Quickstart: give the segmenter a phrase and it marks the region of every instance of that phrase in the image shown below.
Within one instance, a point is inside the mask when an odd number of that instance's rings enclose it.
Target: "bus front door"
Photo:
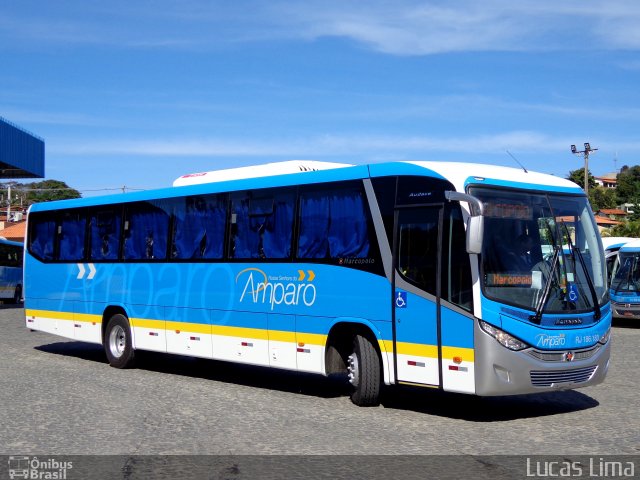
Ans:
[[[398,208],[395,213],[394,257],[394,357],[396,380],[400,383],[418,384],[436,387],[440,386],[440,356],[439,345],[440,329],[439,282],[441,267],[441,254],[443,211],[443,204],[432,206]]]

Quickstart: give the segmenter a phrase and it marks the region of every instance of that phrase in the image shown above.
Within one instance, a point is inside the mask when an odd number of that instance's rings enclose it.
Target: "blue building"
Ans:
[[[21,178],[44,178],[44,157],[45,147],[43,139],[30,133],[1,117],[0,118],[0,179]]]

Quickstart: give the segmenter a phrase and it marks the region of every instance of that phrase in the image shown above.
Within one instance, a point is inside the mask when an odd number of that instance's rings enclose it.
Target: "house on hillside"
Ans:
[[[627,219],[628,212],[622,209],[618,208],[612,209],[601,209],[597,211],[596,215],[607,217],[612,220],[619,220],[623,221]]]
[[[600,176],[594,176],[596,183],[600,186],[606,188],[616,188],[617,184],[617,173],[613,172],[614,173],[608,173],[604,175]]]
[[[623,224],[626,220],[627,212],[621,209],[616,208],[614,209],[601,209],[597,211],[595,215],[595,219],[599,229],[600,233],[607,232],[611,228],[615,226]]]

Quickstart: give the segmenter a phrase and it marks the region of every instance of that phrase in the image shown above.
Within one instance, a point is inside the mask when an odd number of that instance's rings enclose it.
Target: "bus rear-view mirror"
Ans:
[[[466,249],[469,254],[480,254],[482,249],[482,244],[484,232],[484,218],[481,214],[476,216],[469,216],[468,221],[466,235]]]

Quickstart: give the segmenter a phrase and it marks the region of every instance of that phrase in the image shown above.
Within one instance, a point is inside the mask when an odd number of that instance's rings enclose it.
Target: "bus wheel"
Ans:
[[[104,343],[105,352],[110,366],[117,368],[128,368],[134,365],[135,353],[132,344],[131,334],[128,320],[123,314],[115,314],[110,319],[105,330]]]
[[[375,348],[369,339],[361,335],[356,335],[354,339],[353,352],[348,358],[348,378],[353,388],[351,399],[353,403],[359,406],[375,406],[379,404],[380,391],[381,387],[380,375],[381,373],[379,356]]]

